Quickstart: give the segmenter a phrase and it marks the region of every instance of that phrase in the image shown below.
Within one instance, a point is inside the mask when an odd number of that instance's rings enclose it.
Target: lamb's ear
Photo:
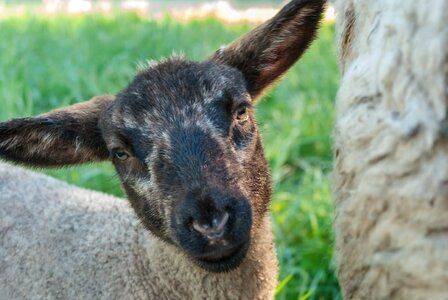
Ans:
[[[272,84],[288,69],[295,63],[308,47],[315,37],[324,8],[326,0],[294,0],[289,3],[274,17],[231,44],[218,50],[210,59],[220,63],[229,65],[240,70],[243,74],[247,82],[248,90],[253,99],[257,98],[268,87]]]
[[[48,167],[68,165],[101,160],[108,158],[108,152],[100,131],[98,127],[98,120],[101,113],[115,98],[114,96],[98,96],[88,101],[52,111],[36,117],[15,119],[0,124],[0,158],[32,166]]]

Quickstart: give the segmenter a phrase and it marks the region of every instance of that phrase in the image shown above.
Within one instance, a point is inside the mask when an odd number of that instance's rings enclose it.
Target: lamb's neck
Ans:
[[[239,267],[231,272],[223,273],[213,273],[206,271],[195,264],[184,254],[180,253],[179,249],[153,237],[147,232],[141,231],[138,237],[140,250],[137,257],[139,264],[136,268],[141,274],[142,281],[139,290],[144,289],[152,299],[156,294],[158,299],[185,299],[186,295],[194,299],[273,299],[277,280],[277,261],[269,219],[267,216],[252,236],[251,244],[246,257]]]

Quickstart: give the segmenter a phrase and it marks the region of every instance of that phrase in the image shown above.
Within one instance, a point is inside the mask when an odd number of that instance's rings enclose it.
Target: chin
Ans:
[[[216,273],[220,273],[229,272],[238,268],[241,264],[246,256],[250,244],[250,240],[248,240],[239,246],[232,252],[224,256],[217,258],[202,258],[194,257],[192,258],[195,263],[202,268],[208,271]]]

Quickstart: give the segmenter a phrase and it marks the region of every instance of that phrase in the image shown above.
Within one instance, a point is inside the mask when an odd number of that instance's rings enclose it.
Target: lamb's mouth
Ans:
[[[216,257],[211,257],[195,258],[195,262],[201,267],[209,271],[218,273],[231,271],[237,268],[241,263],[245,257],[250,244],[249,240],[234,248],[228,252],[224,251],[221,255],[217,255]]]

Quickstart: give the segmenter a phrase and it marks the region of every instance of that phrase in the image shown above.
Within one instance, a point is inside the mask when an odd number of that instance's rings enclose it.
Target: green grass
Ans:
[[[168,18],[162,21],[150,21],[131,14],[108,16],[91,15],[72,17],[60,16],[51,18],[31,16],[14,17],[0,20],[0,120],[42,113],[54,108],[74,103],[101,94],[115,94],[130,81],[138,65],[149,59],[156,59],[167,56],[174,52],[183,53],[190,59],[201,59],[250,29],[249,25],[225,25],[213,19],[179,23]],[[308,52],[280,83],[257,107],[257,116],[260,124],[274,183],[272,215],[280,264],[280,283],[276,299],[341,299],[332,264],[332,208],[329,177],[332,161],[330,141],[334,114],[333,103],[338,81],[338,73],[335,60],[334,31],[333,26],[326,26],[320,31],[320,36]],[[47,173],[78,185],[122,196],[114,170],[107,164],[96,164],[74,168],[47,171]]]

